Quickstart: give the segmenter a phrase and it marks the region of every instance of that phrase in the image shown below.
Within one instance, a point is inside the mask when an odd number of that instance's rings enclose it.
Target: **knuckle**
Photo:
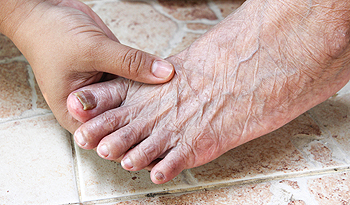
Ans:
[[[138,135],[136,130],[134,129],[136,128],[128,128],[128,129],[124,131],[122,135],[120,136],[121,140],[121,144],[122,142],[126,148],[127,147],[129,148],[137,143],[138,143]]]
[[[80,45],[82,46],[75,49],[79,49],[75,52],[81,57],[79,58],[83,58],[85,62],[89,62],[90,64],[95,61],[98,56],[99,56],[100,48],[104,47],[103,46],[102,42],[96,39],[90,39],[89,43],[82,42]]]
[[[122,64],[125,71],[128,72],[129,75],[134,75],[138,76],[144,64],[145,59],[146,59],[145,55],[146,54],[141,51],[134,49],[129,49],[124,56],[122,60]]]
[[[144,161],[145,164],[149,164],[150,163],[158,156],[160,152],[159,147],[157,144],[152,143],[150,144],[146,147],[145,148],[140,150],[141,153],[143,157]]]
[[[109,132],[114,131],[116,127],[118,121],[117,120],[114,114],[109,111],[107,111],[102,114],[101,115],[101,121],[104,122],[103,125],[103,129],[108,131]]]

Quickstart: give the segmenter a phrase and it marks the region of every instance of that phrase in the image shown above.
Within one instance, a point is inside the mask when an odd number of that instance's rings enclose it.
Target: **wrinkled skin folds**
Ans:
[[[339,8],[349,8],[347,1],[318,2],[311,5],[303,1],[249,1],[219,24],[196,41],[188,48],[180,53],[167,59],[175,66],[176,75],[169,83],[161,85],[148,85],[120,78],[80,89],[94,93],[99,100],[95,110],[82,111],[73,94],[69,96],[68,102],[71,114],[84,123],[75,133],[75,139],[82,148],[89,149],[97,148],[99,155],[105,159],[121,161],[123,167],[133,172],[147,167],[151,169],[151,178],[153,182],[159,184],[167,182],[179,174],[182,170],[202,165],[213,160],[229,150],[251,140],[268,133],[282,126],[314,106],[322,102],[334,94],[349,81],[350,56],[349,51],[349,11]],[[99,92],[94,92],[98,86]]]

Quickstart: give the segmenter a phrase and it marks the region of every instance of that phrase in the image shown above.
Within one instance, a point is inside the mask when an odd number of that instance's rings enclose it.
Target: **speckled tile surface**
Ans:
[[[0,141],[1,139],[0,150],[1,155],[0,162],[1,166],[0,173],[0,198],[1,204],[47,204],[77,202],[79,201],[75,180],[70,136],[67,131],[61,128],[51,113],[47,115],[18,120],[0,124]]]
[[[130,172],[123,169],[119,163],[114,162],[102,159],[97,155],[95,151],[89,151],[81,149],[76,146],[77,152],[77,163],[79,171],[79,185],[81,189],[81,197],[82,201],[104,200],[112,198],[126,198],[129,196],[138,195],[142,196],[151,193],[161,192],[176,189],[190,187],[184,179],[185,176],[180,175],[170,182],[162,185],[156,185],[151,182],[148,171],[144,170],[136,172]]]
[[[16,57],[21,56],[21,53],[15,46],[12,42],[12,41],[2,34],[0,34],[0,60],[2,60]]]
[[[163,185],[155,185],[150,180],[148,171],[130,172],[123,170],[119,164],[99,158],[95,152],[83,150],[72,144],[70,135],[58,125],[38,88],[29,64],[10,40],[0,34],[0,154],[0,204],[66,204],[71,203],[94,204],[283,204],[288,205],[315,204],[350,204],[350,156],[350,83],[336,95],[274,132],[233,149],[211,163],[185,171],[173,180]],[[84,0],[104,21],[122,43],[164,57],[178,53],[187,47],[200,36],[240,6],[245,1],[239,0],[146,0],[138,1],[124,0]]]

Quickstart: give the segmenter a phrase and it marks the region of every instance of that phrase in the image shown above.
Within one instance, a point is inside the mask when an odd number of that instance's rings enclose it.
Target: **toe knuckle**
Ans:
[[[115,116],[116,115],[112,115],[114,114],[109,112],[111,111],[106,111],[105,113],[101,114],[101,121],[104,121],[103,126],[105,130],[111,131],[115,130],[117,122],[117,120]]]
[[[138,137],[139,139],[136,128],[130,127],[128,128],[124,131],[120,137],[121,137],[121,141],[126,145],[124,146],[130,146],[128,147],[135,145],[137,142],[138,144]]]
[[[145,162],[149,163],[153,161],[156,157],[157,158],[160,153],[160,149],[158,145],[159,144],[151,143],[153,144],[149,144],[148,146],[141,150],[142,155],[145,160]]]

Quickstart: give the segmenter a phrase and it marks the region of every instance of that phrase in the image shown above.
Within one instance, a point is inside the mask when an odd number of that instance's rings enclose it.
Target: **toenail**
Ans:
[[[84,147],[87,143],[85,141],[84,137],[80,131],[76,131],[74,135],[76,143],[81,147]]]
[[[158,172],[154,175],[155,177],[158,181],[164,181],[165,179],[164,175],[160,172]]]
[[[86,110],[90,110],[96,107],[97,105],[96,98],[93,93],[89,90],[84,90],[86,91],[79,91],[73,94],[78,98],[78,99],[83,106],[83,109]]]
[[[103,144],[104,145],[99,146],[98,151],[99,155],[106,158],[107,157],[109,156],[109,150],[107,145]]]
[[[166,61],[162,60],[158,60],[154,62],[152,66],[152,71],[153,75],[157,77],[157,78],[161,78],[166,79],[172,74],[173,70],[173,65]]]
[[[133,167],[131,160],[128,158],[127,158],[121,161],[121,163],[122,167],[126,169],[132,169]]]

